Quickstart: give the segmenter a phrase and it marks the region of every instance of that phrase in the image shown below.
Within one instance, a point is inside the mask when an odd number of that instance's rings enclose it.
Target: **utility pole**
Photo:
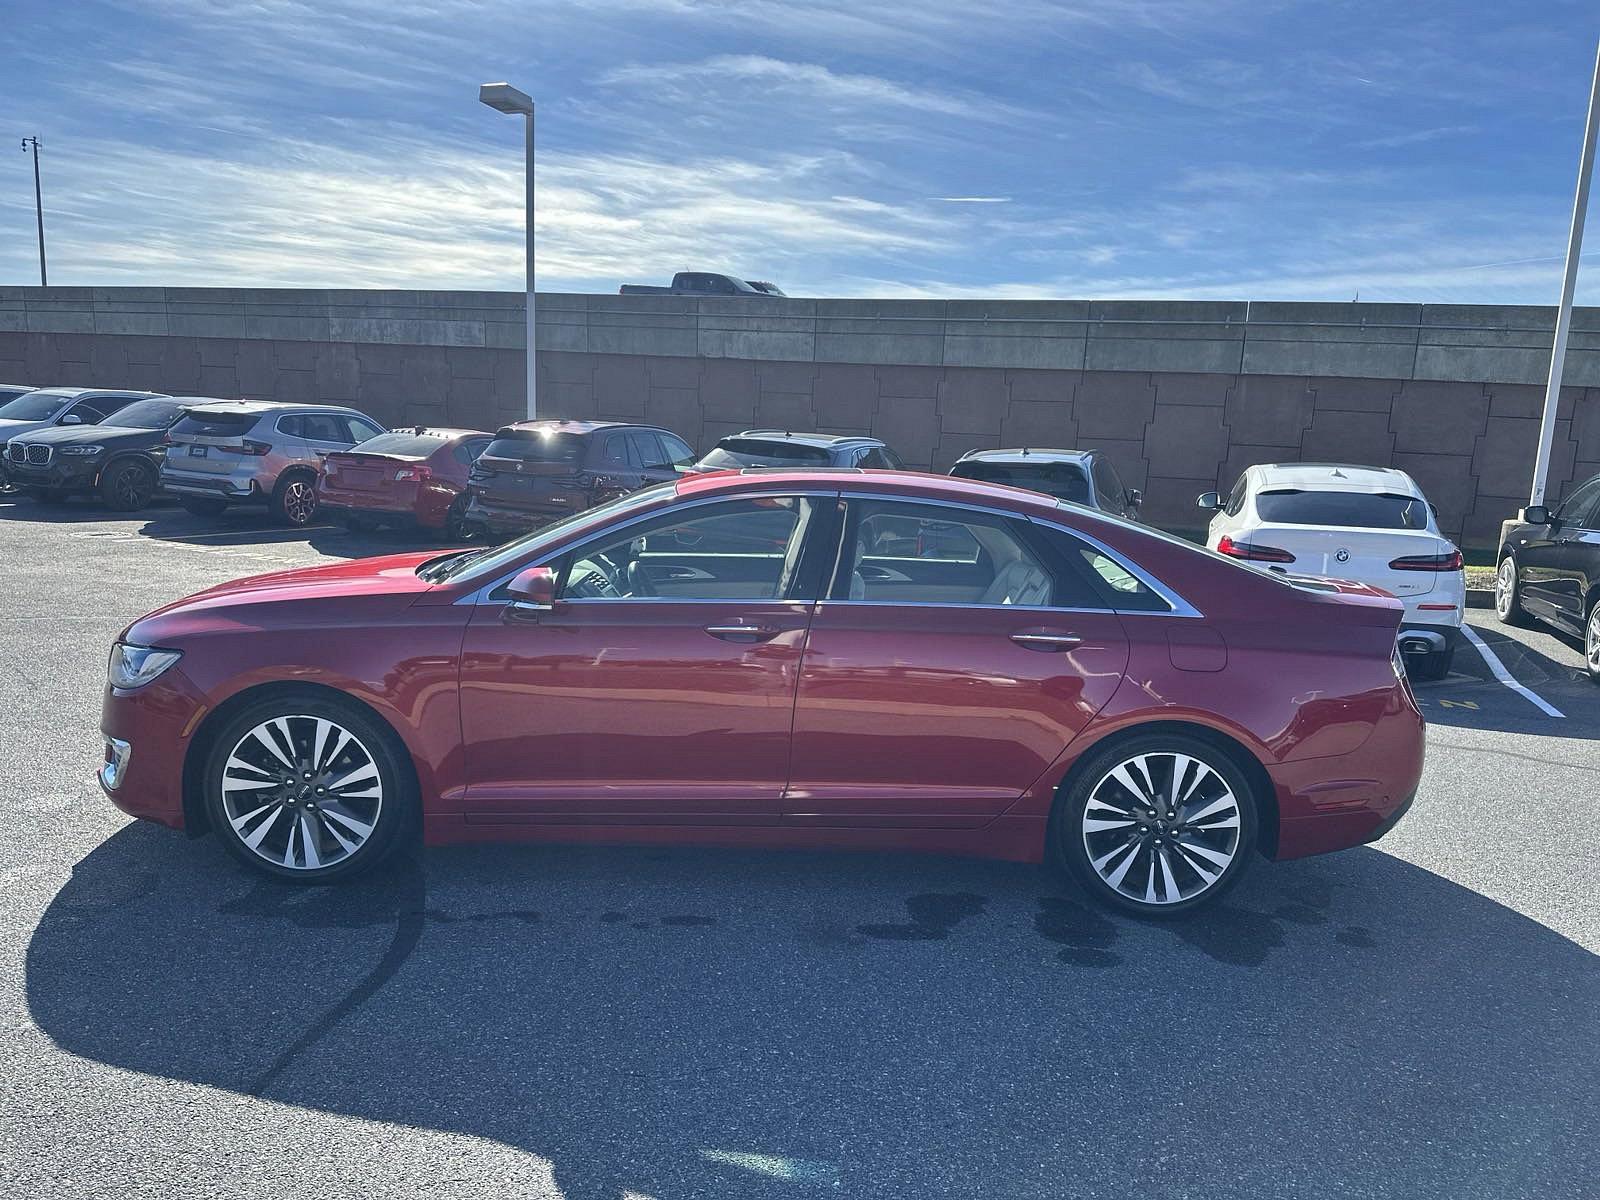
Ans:
[[[1600,50],[1598,48],[1579,167],[1576,193],[1553,343],[1553,348],[1529,504],[1540,505],[1545,503],[1546,484],[1552,453],[1554,430],[1570,328],[1571,314],[1596,150],[1597,128],[1600,124]]]
[[[22,138],[22,148],[25,153],[31,148],[33,156],[33,165],[35,184],[36,214],[39,254],[40,286],[48,286],[47,278],[43,216],[38,153],[39,149],[39,139],[35,136]]]

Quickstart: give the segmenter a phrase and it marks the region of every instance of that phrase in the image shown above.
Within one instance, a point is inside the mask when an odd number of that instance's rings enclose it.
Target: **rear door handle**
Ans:
[[[1047,652],[1065,650],[1081,644],[1082,638],[1076,635],[1038,632],[1018,632],[1010,635],[1010,640],[1025,648]]]
[[[705,632],[720,639],[730,641],[748,641],[753,642],[769,640],[779,631],[771,627],[741,624],[729,624],[727,625],[710,625],[705,627]]]

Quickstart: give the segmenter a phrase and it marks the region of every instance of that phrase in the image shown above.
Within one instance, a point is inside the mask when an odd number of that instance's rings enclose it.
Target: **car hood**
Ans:
[[[403,607],[434,586],[416,576],[416,567],[441,553],[435,550],[360,559],[249,577],[221,584],[159,608],[129,625],[120,638],[137,644],[159,644],[188,634],[258,628],[267,620],[275,627],[314,625],[348,612],[349,604],[363,601],[382,606],[389,600]]]
[[[53,424],[53,420],[37,421],[7,420],[0,420],[0,443],[20,435],[50,428]]]
[[[59,446],[78,444],[100,444],[111,442],[121,444],[142,439],[155,442],[160,440],[164,431],[107,425],[94,425],[59,426],[39,429],[29,436],[30,442]]]

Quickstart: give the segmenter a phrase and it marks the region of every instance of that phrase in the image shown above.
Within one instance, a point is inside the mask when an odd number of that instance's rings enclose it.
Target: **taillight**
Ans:
[[[1255,543],[1233,540],[1229,535],[1223,535],[1216,548],[1219,553],[1244,560],[1283,563],[1290,563],[1296,561],[1293,554],[1281,548]]]
[[[394,481],[426,481],[432,478],[432,469],[425,465],[407,465],[397,469],[394,476]]]
[[[1392,570],[1428,572],[1448,572],[1462,569],[1463,563],[1462,553],[1458,549],[1446,554],[1422,556],[1412,556],[1396,558],[1388,564]]]
[[[217,448],[224,452],[233,453],[250,456],[264,456],[272,450],[271,444],[251,439],[242,439],[240,447],[235,447],[223,445]]]

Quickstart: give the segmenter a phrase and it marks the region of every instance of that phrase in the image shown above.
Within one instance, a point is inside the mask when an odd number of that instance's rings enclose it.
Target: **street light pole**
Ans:
[[[47,281],[44,230],[42,208],[42,198],[38,152],[39,148],[39,139],[35,136],[22,138],[22,148],[25,153],[31,148],[33,157],[33,167],[35,182],[35,191],[40,277],[41,286],[48,286]]]
[[[535,110],[533,100],[524,93],[504,82],[481,84],[479,98],[481,102],[503,113],[523,115],[524,121],[525,149],[525,266],[526,288],[526,351],[525,355],[527,418],[531,420],[537,417],[536,313],[535,292]]]
[[[1554,430],[1570,328],[1571,314],[1596,150],[1597,131],[1600,127],[1600,48],[1597,48],[1596,64],[1592,82],[1562,286],[1529,505],[1545,504],[1546,486],[1553,446]]]

